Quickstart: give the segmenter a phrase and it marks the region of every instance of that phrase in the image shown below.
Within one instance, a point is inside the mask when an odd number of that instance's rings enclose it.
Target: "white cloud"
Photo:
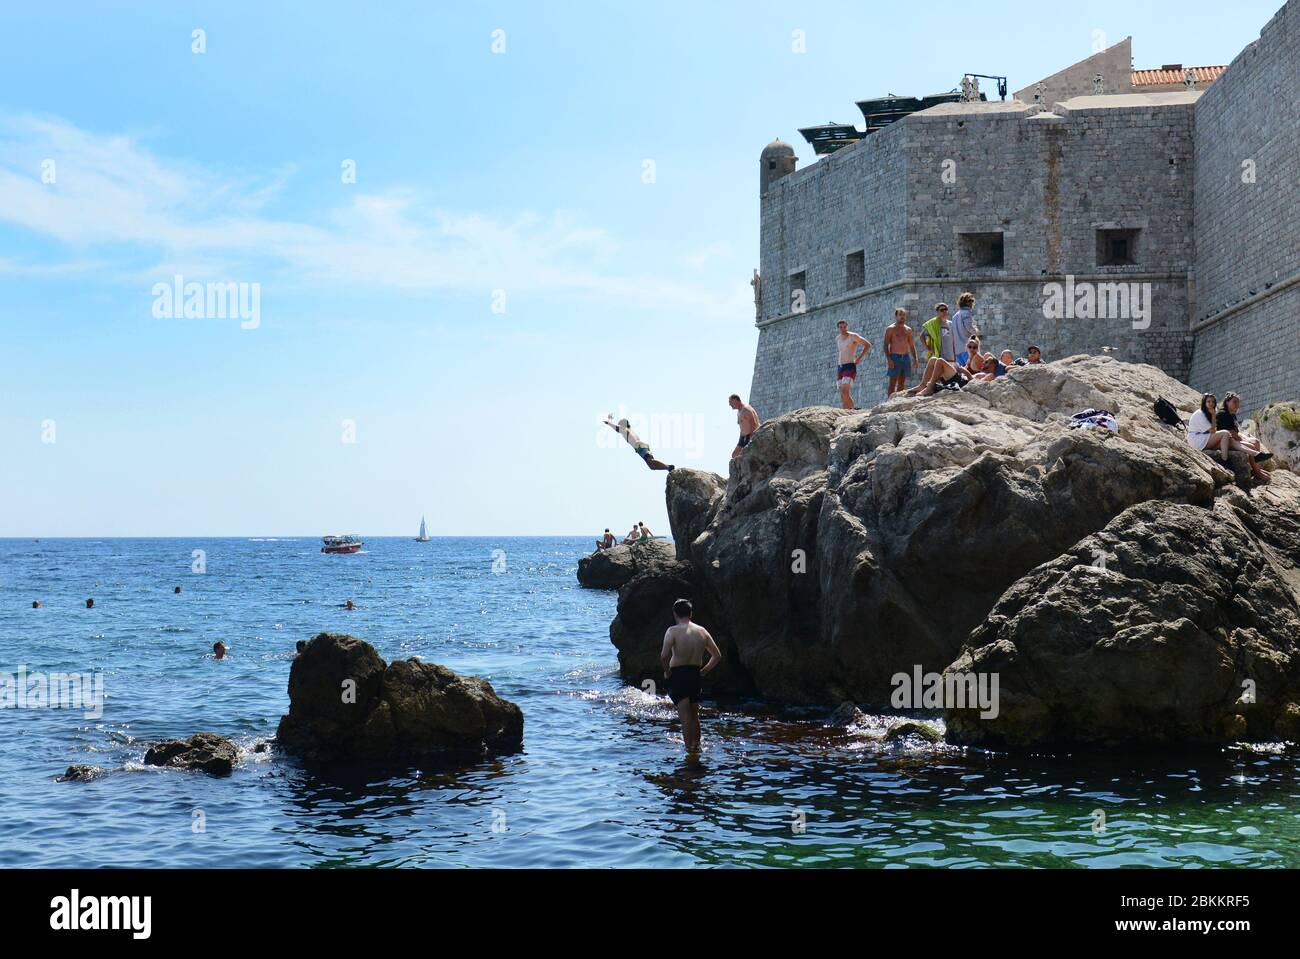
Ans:
[[[508,218],[427,206],[416,192],[367,193],[340,183],[338,203],[312,222],[269,214],[295,169],[280,169],[268,177],[220,173],[194,164],[158,158],[131,136],[91,134],[59,119],[0,118],[0,221],[57,242],[70,257],[66,262],[33,264],[0,258],[0,271],[96,270],[130,282],[182,272],[195,278],[279,280],[291,284],[481,293],[491,290],[579,293],[731,317],[744,316],[749,291],[740,283],[727,289],[619,270],[629,259],[617,238],[568,214],[524,212]],[[714,245],[690,260],[697,270],[725,252]],[[42,162],[51,158],[57,163],[55,184],[41,182]]]

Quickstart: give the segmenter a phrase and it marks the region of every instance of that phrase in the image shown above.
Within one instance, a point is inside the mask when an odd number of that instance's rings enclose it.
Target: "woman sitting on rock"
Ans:
[[[1267,484],[1270,480],[1269,474],[1257,464],[1272,457],[1272,453],[1263,451],[1260,441],[1254,437],[1240,432],[1237,417],[1240,407],[1240,396],[1231,392],[1225,396],[1224,405],[1219,411],[1215,420],[1217,431],[1229,433],[1231,449],[1247,453],[1256,482],[1260,484]]]
[[[1222,462],[1227,463],[1229,459],[1229,451],[1232,438],[1229,432],[1217,429],[1215,425],[1216,419],[1217,398],[1214,394],[1208,393],[1202,396],[1200,408],[1190,419],[1187,426],[1187,435],[1189,443],[1195,448],[1207,452],[1217,452]]]
[[[922,382],[918,386],[906,391],[906,396],[931,396],[941,389],[961,389],[970,380],[963,367],[939,357],[929,359]]]

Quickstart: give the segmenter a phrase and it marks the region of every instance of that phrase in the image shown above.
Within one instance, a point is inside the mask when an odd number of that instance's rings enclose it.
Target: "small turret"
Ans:
[[[794,149],[788,144],[778,139],[763,148],[760,161],[760,195],[766,194],[774,182],[794,172],[798,161]]]

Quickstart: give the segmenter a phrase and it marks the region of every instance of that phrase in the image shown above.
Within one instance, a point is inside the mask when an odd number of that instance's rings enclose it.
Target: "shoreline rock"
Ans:
[[[679,469],[667,478],[666,497],[679,562],[635,577],[624,589],[611,633],[624,678],[632,682],[655,666],[669,597],[678,592],[696,601],[701,620],[729,653],[734,678],[765,699],[811,704],[890,703],[893,675],[954,670],[972,642],[988,647],[983,630],[1010,592],[1057,588],[1041,570],[1067,557],[1073,571],[1093,538],[1123,516],[1120,530],[1153,522],[1132,511],[1154,504],[1194,511],[1237,530],[1236,557],[1267,556],[1275,569],[1265,593],[1285,611],[1300,597],[1300,565],[1300,521],[1287,505],[1300,491],[1295,477],[1279,469],[1270,486],[1243,491],[1245,461],[1226,466],[1188,445],[1185,432],[1161,423],[1151,409],[1158,396],[1168,399],[1187,417],[1199,403],[1199,394],[1154,367],[1125,363],[1108,356],[1078,356],[1037,367],[1018,367],[1001,380],[930,398],[894,397],[869,412],[810,407],[768,421],[730,469],[728,480]],[[1275,701],[1245,723],[1251,735],[1271,735],[1289,713],[1289,686],[1272,691]],[[1070,415],[1093,406],[1114,413],[1120,430],[1068,429]],[[1117,580],[1104,582],[1093,601],[1142,603],[1143,581],[1138,574],[1130,596]],[[1086,724],[1061,723],[1054,728],[1066,742],[1094,742]],[[1202,726],[1175,723],[1159,734],[1187,738]],[[1137,738],[1163,728],[1132,716]],[[958,719],[948,737],[969,739],[969,726]],[[1272,633],[1262,640],[1272,655],[1282,649]],[[1212,687],[1224,677],[1206,673],[1199,680]]]
[[[522,747],[524,717],[518,706],[498,696],[486,679],[460,675],[446,667],[412,658],[388,664],[368,642],[345,634],[321,633],[313,638],[291,666],[288,688],[291,707],[279,723],[276,746],[302,759],[318,761],[388,761],[418,759],[472,759],[491,754],[514,752]]]

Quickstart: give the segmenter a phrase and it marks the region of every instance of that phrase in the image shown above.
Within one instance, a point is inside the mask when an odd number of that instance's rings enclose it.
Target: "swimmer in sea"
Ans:
[[[703,678],[722,661],[722,653],[709,632],[692,621],[693,607],[689,600],[680,599],[673,604],[675,624],[666,631],[661,654],[669,695],[678,711],[682,726],[684,742],[688,752],[698,752],[701,744],[698,704]]]
[[[94,608],[94,602],[93,598],[88,598],[86,601],[86,608]]]
[[[228,649],[225,644],[218,640],[212,647],[214,659],[218,659],[219,660],[224,658]]]

